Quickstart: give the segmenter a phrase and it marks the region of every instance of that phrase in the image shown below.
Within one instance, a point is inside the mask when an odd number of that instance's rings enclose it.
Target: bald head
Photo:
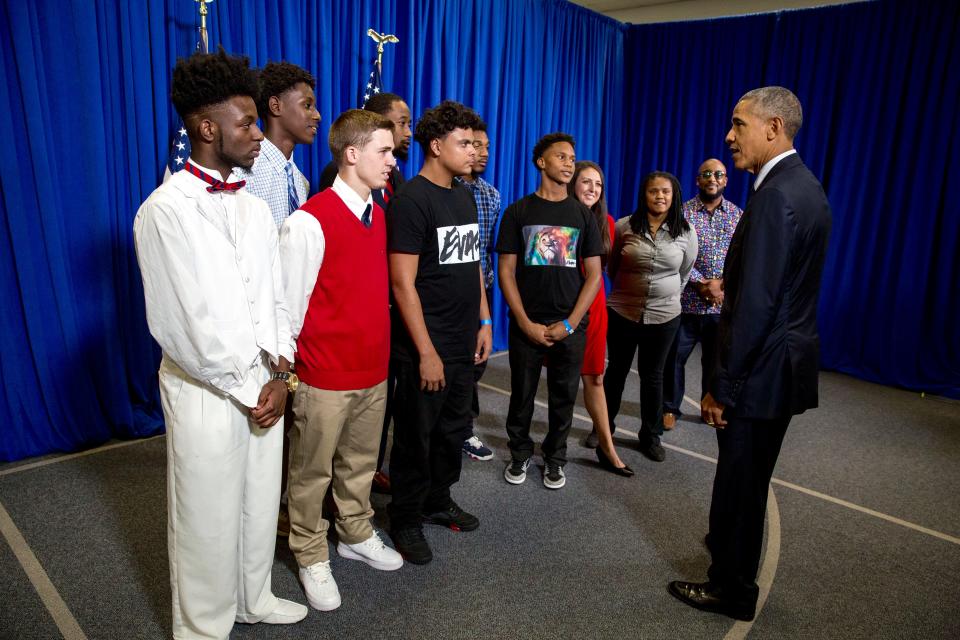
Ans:
[[[722,162],[715,158],[711,158],[704,161],[700,166],[697,175],[697,182],[699,198],[705,204],[709,206],[717,203],[721,200],[727,181],[727,174],[726,169]]]

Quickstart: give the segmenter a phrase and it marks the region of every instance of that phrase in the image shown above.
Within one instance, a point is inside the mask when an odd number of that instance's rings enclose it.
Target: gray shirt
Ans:
[[[697,233],[692,227],[675,239],[671,237],[666,222],[659,228],[655,238],[648,233],[640,234],[632,232],[628,216],[619,220],[615,227],[615,236],[608,265],[608,272],[612,280],[612,290],[608,298],[608,306],[626,319],[647,324],[660,324],[670,321],[681,313],[680,296],[687,282],[698,251]]]

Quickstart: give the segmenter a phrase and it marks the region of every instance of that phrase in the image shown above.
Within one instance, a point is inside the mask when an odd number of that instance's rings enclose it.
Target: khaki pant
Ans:
[[[290,460],[288,476],[288,508],[290,520],[289,545],[302,568],[328,560],[327,535],[328,523],[322,516],[323,501],[328,488],[332,483],[332,493],[339,512],[336,518],[336,530],[341,542],[353,544],[367,540],[373,533],[370,519],[373,514],[369,499],[373,476],[375,472],[386,399],[386,381],[367,389],[348,391],[333,391],[320,389],[301,383],[294,397],[293,405],[294,421],[289,433],[290,443]]]

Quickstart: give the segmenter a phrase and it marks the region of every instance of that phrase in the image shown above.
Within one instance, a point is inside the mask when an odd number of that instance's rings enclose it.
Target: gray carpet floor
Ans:
[[[665,591],[669,579],[703,579],[709,561],[703,545],[714,467],[716,438],[689,403],[676,430],[666,434],[667,460],[658,464],[645,459],[636,449],[640,392],[634,375],[628,383],[616,441],[622,457],[638,474],[627,480],[602,471],[581,441],[591,429],[588,420],[576,419],[571,435],[566,487],[556,492],[543,488],[539,466],[522,486],[507,485],[501,475],[508,456],[504,429],[509,373],[506,357],[497,357],[484,376],[477,433],[497,453],[492,462],[466,460],[454,498],[481,519],[481,528],[466,534],[428,526],[435,562],[386,574],[330,554],[344,604],[333,613],[311,612],[303,623],[290,627],[237,625],[231,638],[512,638],[734,638],[897,638],[960,638],[960,404],[870,384],[829,372],[821,375],[821,408],[795,418],[788,432],[772,486],[780,517],[767,525],[779,537],[779,552],[764,559],[774,569],[768,601],[751,627],[685,607]],[[0,503],[88,639],[168,638],[170,601],[165,536],[164,438],[156,438],[73,458],[47,457],[45,466],[0,465]],[[49,612],[8,543],[0,543],[0,639],[61,638]],[[304,602],[293,557],[280,538],[272,577],[275,594]],[[699,379],[695,356],[688,367],[688,396],[698,396]],[[385,496],[374,495],[377,527],[386,528]],[[537,407],[534,429],[538,442],[545,430],[546,409]]]

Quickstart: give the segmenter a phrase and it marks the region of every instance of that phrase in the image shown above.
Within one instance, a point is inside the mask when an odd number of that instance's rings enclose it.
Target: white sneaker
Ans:
[[[304,588],[310,606],[321,611],[331,611],[341,606],[341,597],[335,580],[332,574],[329,561],[315,563],[308,567],[299,569],[299,576]]]
[[[278,598],[278,603],[273,612],[260,622],[267,624],[291,624],[296,623],[304,619],[308,612],[307,607],[301,604],[287,600]]]
[[[338,543],[337,550],[339,555],[344,558],[361,561],[378,570],[391,571],[401,568],[403,564],[402,556],[395,550],[385,545],[375,531],[367,540],[354,544]]]

